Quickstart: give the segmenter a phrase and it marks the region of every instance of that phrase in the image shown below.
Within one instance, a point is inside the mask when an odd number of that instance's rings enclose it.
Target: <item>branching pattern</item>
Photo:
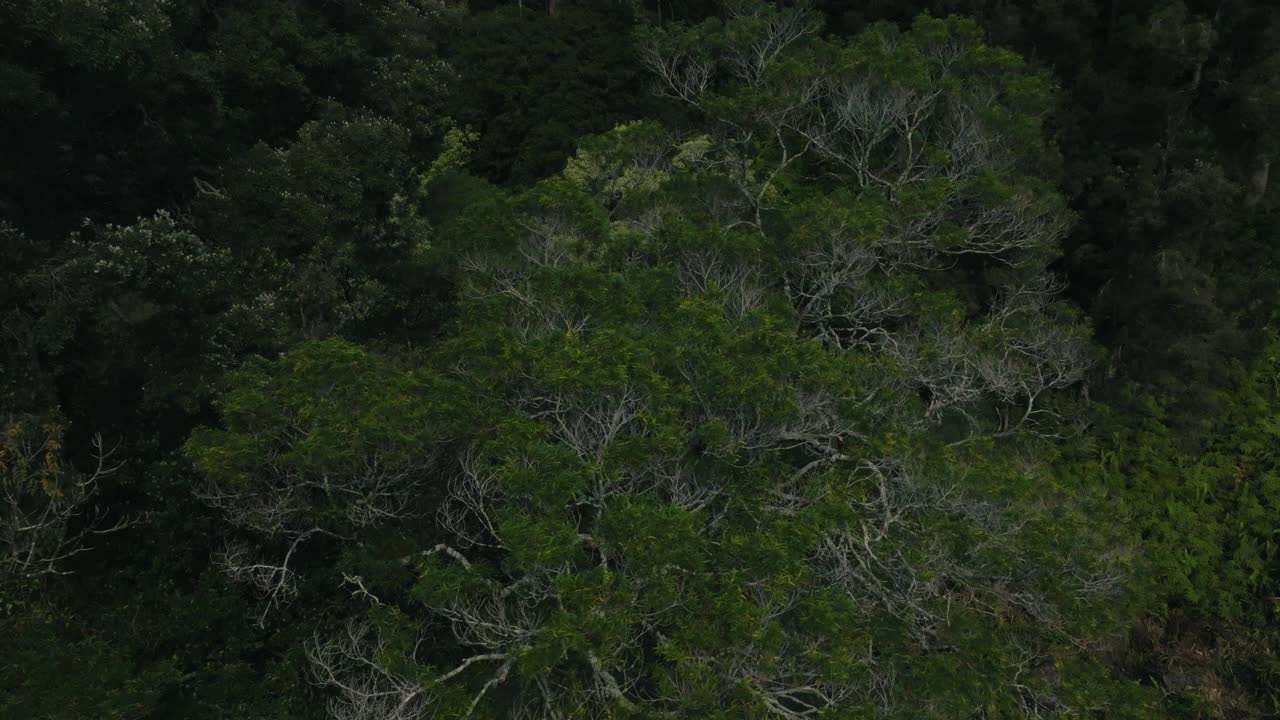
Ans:
[[[127,517],[110,524],[104,511],[92,504],[101,482],[119,470],[120,464],[112,460],[117,448],[108,448],[99,434],[92,439],[94,468],[86,474],[64,467],[61,455],[61,428],[55,424],[29,418],[11,421],[4,429],[0,452],[0,578],[33,578],[48,575],[67,574],[66,560],[88,550],[93,537],[122,530],[131,524]]]

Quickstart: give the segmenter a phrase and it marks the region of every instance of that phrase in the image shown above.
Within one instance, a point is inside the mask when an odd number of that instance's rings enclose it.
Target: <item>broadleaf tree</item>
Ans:
[[[360,397],[388,397],[412,410],[380,415],[377,423],[411,421],[394,447],[447,487],[422,546],[392,561],[371,562],[356,527],[346,534],[347,582],[370,610],[338,629],[320,628],[308,649],[316,682],[330,689],[336,718],[495,717],[1051,717],[1082,709],[1142,717],[1144,693],[1106,678],[1093,651],[1123,590],[1128,549],[1090,507],[1093,497],[1056,483],[1044,467],[1076,424],[1073,392],[1094,358],[1086,327],[1054,298],[1058,285],[1046,270],[1071,219],[1053,188],[1054,154],[1041,138],[1052,88],[1012,53],[988,47],[970,21],[921,18],[907,31],[876,25],[848,41],[826,39],[804,9],[738,2],[730,19],[652,31],[642,39],[659,91],[688,106],[686,125],[631,124],[585,141],[564,172],[516,195],[492,195],[436,230],[432,251],[458,268],[460,300],[451,335],[425,353],[421,368],[333,380],[355,383]],[[302,414],[315,424],[288,431],[275,403],[237,403],[224,431],[201,433],[190,447],[205,474],[268,483],[304,516],[327,512],[336,496],[314,493],[319,478],[359,483],[378,446],[341,440],[342,414]],[[312,370],[288,356],[233,379],[232,398],[257,397],[264,377],[310,389]],[[307,474],[263,466],[254,428],[267,428],[274,458],[307,458]],[[330,344],[325,357],[361,354],[349,345]]]

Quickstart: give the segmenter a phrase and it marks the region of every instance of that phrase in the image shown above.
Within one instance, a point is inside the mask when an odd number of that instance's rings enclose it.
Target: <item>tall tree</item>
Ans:
[[[816,21],[802,12],[745,4],[732,20],[651,35],[651,64],[668,90],[701,111],[697,135],[636,123],[587,141],[563,174],[514,197],[488,197],[442,228],[437,243],[461,268],[463,298],[453,337],[433,350],[415,388],[387,378],[372,392],[419,408],[417,427],[436,439],[415,454],[449,481],[435,515],[442,535],[393,561],[373,559],[350,538],[348,584],[371,605],[369,617],[318,635],[308,650],[315,678],[333,690],[333,716],[413,718],[426,711],[494,717],[667,716],[796,718],[861,711],[904,716],[1066,711],[1074,703],[1105,706],[1119,718],[1139,711],[1141,694],[1106,682],[1087,651],[1105,605],[1122,590],[1108,525],[1080,522],[1088,499],[1045,483],[1052,436],[1072,430],[1070,387],[1092,360],[1084,328],[1055,302],[1043,275],[1067,218],[1045,175],[1054,167],[1039,130],[1049,87],[1010,53],[985,46],[972,22],[920,20],[908,33],[879,25],[847,43],[820,40]],[[327,507],[319,485],[370,487],[366,471],[382,451],[341,440],[345,419],[305,412],[332,429],[321,433],[282,421],[274,402],[254,402],[227,415],[227,431],[202,434],[191,450],[257,496],[299,499],[310,514]],[[256,442],[273,437],[272,457],[319,461],[311,472],[264,470]],[[310,368],[283,358],[268,374],[304,387]],[[264,384],[244,377],[234,397],[262,397]],[[973,669],[959,676],[945,668],[958,653]]]

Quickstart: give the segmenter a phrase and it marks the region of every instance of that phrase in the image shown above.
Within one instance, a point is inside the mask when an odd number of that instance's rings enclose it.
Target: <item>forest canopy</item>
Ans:
[[[379,0],[361,3],[23,0],[0,4],[0,244],[0,638],[0,717],[45,718],[926,718],[1261,718],[1280,713],[1280,340],[1275,336],[1277,195],[1270,180],[1280,13],[1264,2],[1153,1],[1024,7],[965,0],[642,2]]]

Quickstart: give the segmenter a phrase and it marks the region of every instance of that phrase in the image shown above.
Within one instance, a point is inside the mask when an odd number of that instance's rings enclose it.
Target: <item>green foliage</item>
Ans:
[[[1274,610],[1264,598],[1276,594],[1277,539],[1273,537],[1277,483],[1274,465],[1276,381],[1274,341],[1264,363],[1232,399],[1222,418],[1210,428],[1195,451],[1187,453],[1165,423],[1165,410],[1156,404],[1135,402],[1099,450],[1099,460],[1090,467],[1130,516],[1151,550],[1148,561],[1162,601],[1190,605],[1206,615],[1228,622],[1264,623]]]
[[[422,448],[438,440],[440,406],[421,398],[428,386],[419,379],[362,350],[339,341],[314,341],[297,347],[274,362],[252,362],[228,376],[229,390],[220,403],[225,429],[196,431],[185,446],[186,455],[212,485],[209,496],[214,504],[229,511],[233,520],[269,534],[317,525],[332,532],[400,517],[407,507],[424,499],[403,496],[421,483],[425,465],[421,457]]]
[[[553,17],[509,5],[475,15],[465,20],[446,48],[459,75],[457,100],[451,115],[458,121],[474,128],[481,135],[472,166],[481,176],[496,182],[525,186],[560,169],[580,136],[603,131],[654,107],[646,91],[646,78],[633,59],[634,50],[629,35],[631,15],[625,7],[610,3],[568,3]]]
[[[172,664],[163,662],[139,668],[122,649],[100,639],[68,637],[47,621],[18,615],[0,619],[0,631],[5,637],[3,657],[0,662],[0,716],[53,720],[90,717],[118,720],[145,717],[155,709],[164,693],[180,681]]]
[[[437,52],[436,41],[455,22],[453,9],[431,2],[389,2],[315,6],[293,0],[217,6],[198,3],[141,1],[112,3],[23,0],[0,7],[0,23],[12,37],[0,54],[0,77],[6,78],[0,114],[4,121],[4,171],[0,175],[0,213],[45,240],[55,238],[85,218],[118,223],[185,203],[200,189],[200,180],[217,184],[223,165],[256,143],[278,144],[290,138],[301,125],[335,103],[388,117],[413,133],[416,148],[423,151],[446,125],[443,107],[452,74]]]
[[[987,252],[981,229],[970,226],[952,247],[921,239],[916,262],[899,264],[873,233],[917,215],[1009,203],[1015,182],[1028,187],[1035,217],[1059,213],[1061,204],[1036,177],[1044,149],[1032,143],[951,188],[923,155],[906,159],[922,178],[888,186],[838,168],[835,155],[787,162],[798,122],[773,127],[779,145],[743,139],[708,118],[706,131],[683,143],[652,125],[631,125],[589,141],[564,174],[515,194],[488,193],[440,227],[440,246],[461,273],[459,316],[422,371],[445,384],[416,388],[423,401],[465,416],[454,437],[417,448],[419,456],[439,457],[450,487],[437,512],[446,541],[426,546],[413,587],[381,591],[376,604],[421,621],[410,634],[432,639],[431,672],[394,670],[425,664],[416,653],[377,654],[376,687],[416,697],[438,712],[501,714],[543,711],[726,717],[866,712],[952,715],[988,703],[996,714],[1106,702],[1123,692],[1102,674],[1068,684],[1042,668],[1056,659],[1096,669],[1095,659],[1077,649],[1113,627],[1107,615],[1124,582],[1109,525],[1096,523],[1087,494],[1052,484],[1042,466],[1058,414],[1072,411],[1057,391],[1071,381],[1084,344],[1078,320],[1028,283],[1051,254],[1052,233],[1033,234],[1021,245]],[[812,255],[816,246],[839,262],[860,251],[883,265],[876,280],[902,312],[865,317],[808,310],[828,268]],[[908,48],[885,67],[921,65],[926,49],[974,41],[973,25],[923,22],[899,43],[882,27],[839,50],[853,66],[897,44]],[[936,83],[962,96],[1018,64],[978,48],[974,75],[920,72],[900,83]],[[1005,298],[984,309],[945,287],[946,263],[930,264],[949,250],[972,261],[974,296]],[[728,49],[751,40],[768,14],[705,27],[696,42]],[[951,351],[993,358],[973,378],[945,369]],[[741,115],[761,89],[726,84],[718,100]],[[1013,289],[983,286],[978,268],[993,254],[1016,268],[996,278]],[[824,210],[847,207],[866,235],[821,225]],[[938,647],[952,648],[972,663],[973,672],[957,679]],[[779,72],[829,74],[783,53]],[[836,276],[829,281],[856,302],[859,276]],[[1040,100],[1010,100],[1010,114],[1028,118]],[[935,333],[954,339],[965,351],[937,347]],[[268,409],[257,411],[265,427],[281,424]],[[843,182],[808,179],[819,168]],[[832,325],[834,317],[852,318],[862,326]],[[359,698],[335,687],[339,703]],[[1015,122],[983,128],[998,135]]]
[[[1109,511],[1125,519],[1133,536],[1129,542],[1144,548],[1127,614],[1137,618],[1126,661],[1130,666],[1159,668],[1161,679],[1177,699],[1169,711],[1178,717],[1261,716],[1274,710],[1276,700],[1262,691],[1276,672],[1266,659],[1278,642],[1274,632],[1278,583],[1276,523],[1275,421],[1277,369],[1273,337],[1261,363],[1225,401],[1222,415],[1204,430],[1196,448],[1189,450],[1169,418],[1168,406],[1130,391],[1120,406],[1100,422],[1096,456],[1083,465],[1066,465],[1061,472],[1101,488]],[[1208,646],[1205,637],[1219,638]]]
[[[1278,19],[1268,2],[1167,0],[1013,3],[982,0],[816,0],[810,3],[379,0],[361,3],[0,0],[0,599],[0,717],[430,717],[972,717],[1263,718],[1279,713],[1277,441],[1275,190]]]

